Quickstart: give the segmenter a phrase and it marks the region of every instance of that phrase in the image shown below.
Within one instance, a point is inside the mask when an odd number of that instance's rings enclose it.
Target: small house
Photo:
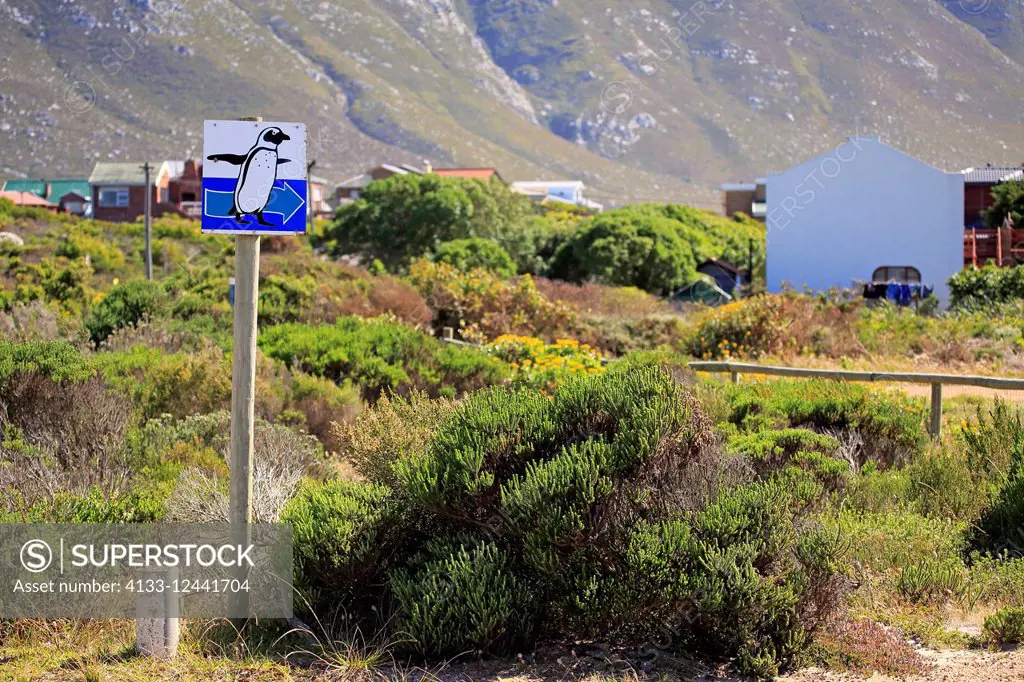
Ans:
[[[964,225],[966,229],[984,228],[984,214],[993,205],[994,201],[992,192],[995,187],[1003,183],[1024,180],[1024,167],[999,167],[989,164],[985,167],[965,169],[961,172],[963,176],[965,201],[964,206]]]
[[[28,192],[56,206],[58,210],[80,215],[84,215],[87,211],[90,194],[89,184],[87,178],[62,178],[60,179],[14,179],[5,181],[3,185],[3,191],[18,192]],[[72,194],[85,198],[85,203],[71,199],[66,204],[71,208],[66,208],[62,198]]]
[[[767,257],[766,270],[768,291],[778,292],[789,286],[824,292],[834,287],[848,289],[870,280],[881,267],[919,273],[921,285],[932,287],[941,304],[949,301],[948,279],[963,268],[964,228],[964,180],[962,174],[945,172],[874,139],[857,137],[787,170],[767,177]]]
[[[766,180],[762,178],[752,183],[743,183],[725,184],[721,187],[723,195],[723,211],[725,216],[731,218],[738,214],[742,213],[763,223],[766,215]]]
[[[734,297],[737,289],[749,283],[749,274],[734,264],[724,259],[709,259],[698,265],[697,272],[712,278],[720,289]]]
[[[58,205],[60,211],[73,215],[86,216],[88,212],[90,201],[88,197],[74,191],[69,191],[60,197]]]
[[[520,181],[511,183],[511,191],[526,195],[538,203],[561,202],[582,207],[595,212],[603,211],[603,205],[588,199],[584,197],[585,185],[580,181]]]

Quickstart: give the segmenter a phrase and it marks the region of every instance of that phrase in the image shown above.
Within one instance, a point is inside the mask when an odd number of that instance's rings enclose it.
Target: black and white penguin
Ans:
[[[262,215],[269,201],[274,184],[277,178],[277,167],[290,161],[278,157],[278,148],[281,143],[292,139],[279,128],[275,126],[264,129],[259,135],[256,142],[246,155],[224,153],[210,155],[207,160],[227,162],[241,167],[234,193],[234,203],[231,213],[239,223],[249,224],[244,215],[254,215],[260,225],[272,226]]]

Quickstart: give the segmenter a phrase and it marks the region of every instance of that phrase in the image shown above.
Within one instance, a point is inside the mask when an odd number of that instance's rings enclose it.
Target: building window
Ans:
[[[921,274],[917,268],[909,266],[884,266],[876,269],[872,277],[872,281],[878,283],[890,282],[907,283],[922,283]]]
[[[158,203],[169,203],[169,188],[158,188]]]
[[[129,189],[125,187],[111,187],[109,188],[103,188],[99,190],[99,206],[117,208],[129,206]]]

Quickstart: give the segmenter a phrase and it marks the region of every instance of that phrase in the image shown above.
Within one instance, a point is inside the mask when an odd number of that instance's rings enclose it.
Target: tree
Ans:
[[[413,260],[430,255],[444,242],[478,237],[492,240],[510,252],[519,262],[523,231],[534,214],[532,203],[524,196],[513,193],[500,180],[482,181],[410,174],[395,176],[369,185],[360,199],[339,209],[332,223],[322,237],[332,255],[358,255],[369,261],[378,258],[389,271],[405,271]],[[532,258],[532,254],[525,254],[522,259]]]
[[[474,205],[468,193],[457,183],[446,181],[435,175],[421,175],[408,174],[370,183],[360,199],[339,209],[332,224],[325,231],[324,238],[332,255],[359,255],[367,260],[378,259],[391,271],[404,271],[413,260],[432,251],[443,242],[472,236],[471,221],[474,214]]]
[[[433,255],[433,262],[446,263],[453,266],[462,272],[468,272],[474,269],[482,269],[490,271],[502,277],[510,277],[516,274],[516,267],[509,255],[498,243],[482,238],[472,238],[450,241],[440,245]]]
[[[634,213],[618,211],[600,215],[585,223],[559,250],[552,265],[552,275],[557,278],[579,282],[593,279],[606,284],[637,287],[652,293],[667,294],[681,287],[695,276],[696,263],[693,250],[688,242],[681,237],[678,222],[649,213]]]
[[[1014,181],[1000,184],[994,187],[992,191],[993,204],[984,214],[985,225],[990,228],[998,228],[1002,226],[1008,214],[1011,217],[1017,227],[1024,227],[1024,181]]]

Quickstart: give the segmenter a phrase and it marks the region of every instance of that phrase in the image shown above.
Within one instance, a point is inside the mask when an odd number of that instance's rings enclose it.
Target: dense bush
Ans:
[[[310,608],[323,620],[328,618],[329,609],[354,609],[358,606],[366,607],[350,616],[365,618],[371,607],[376,607],[374,596],[379,594],[379,584],[402,534],[401,510],[387,487],[367,483],[359,484],[333,481],[320,483],[308,482],[283,510],[281,521],[292,526],[295,560],[296,585],[307,603],[299,605],[304,611]]]
[[[88,256],[93,270],[99,273],[110,273],[122,270],[125,265],[125,257],[123,252],[103,239],[83,231],[76,230],[67,234],[56,250],[56,255],[65,257],[72,260]]]
[[[434,250],[432,261],[440,263],[445,263],[453,266],[461,272],[467,273],[475,269],[482,269],[491,272],[500,277],[510,277],[516,274],[516,267],[509,255],[501,246],[490,240],[478,238],[451,241],[443,243]]]
[[[993,264],[988,264],[981,268],[966,268],[953,275],[948,282],[950,290],[950,303],[953,308],[978,308],[987,309],[993,305],[1009,301],[1024,299],[1024,267],[1001,268]]]
[[[1007,479],[998,497],[990,508],[985,511],[970,534],[971,545],[984,551],[997,555],[1005,553],[1018,557],[1024,556],[1024,431],[1018,431],[1016,439],[1012,447],[1012,458]]]
[[[0,504],[0,521],[7,523],[39,523],[62,524],[85,523],[148,523],[164,519],[166,491],[158,488],[138,488],[132,491],[107,493],[95,486],[79,492],[57,492],[28,504],[22,504],[22,500],[6,500],[4,504]]]
[[[304,526],[296,536],[297,551],[303,554],[299,582],[338,608],[351,609],[357,598],[374,592],[380,605],[394,604],[394,631],[412,634],[412,646],[424,654],[446,656],[469,650],[505,654],[542,641],[597,637],[619,643],[647,641],[669,627],[676,635],[669,648],[737,658],[742,670],[767,677],[791,661],[817,623],[833,609],[836,595],[834,542],[797,519],[797,508],[781,483],[765,482],[721,492],[723,463],[709,456],[712,439],[708,423],[691,395],[659,368],[640,368],[567,382],[548,399],[529,390],[493,389],[473,395],[439,422],[426,446],[394,462],[394,495],[374,484],[319,486],[299,495],[284,516]]]
[[[416,259],[425,257],[446,242],[477,237],[493,240],[503,247],[507,244],[524,260],[532,259],[530,238],[523,234],[526,222],[533,213],[532,205],[526,197],[513,193],[500,181],[483,182],[427,175],[395,175],[385,180],[371,183],[358,200],[340,208],[333,223],[325,230],[322,239],[335,256],[358,254],[368,261],[378,258],[389,271],[403,271]]]
[[[486,342],[506,334],[537,336],[553,341],[557,336],[569,335],[575,319],[574,313],[565,306],[551,301],[537,290],[532,278],[527,275],[512,281],[506,281],[496,275],[480,270],[465,274],[446,264],[418,261],[411,267],[410,280],[423,296],[434,313],[433,328],[451,327],[468,339],[478,342]]]
[[[665,294],[673,292],[695,277],[697,263],[690,245],[679,234],[672,220],[653,216],[629,217],[607,213],[584,223],[560,249],[552,265],[552,275],[557,278],[575,282],[594,280],[606,284],[636,287],[652,293]]]
[[[231,394],[231,364],[219,348],[207,345],[193,352],[169,353],[157,348],[137,345],[128,350],[98,354],[95,361],[106,377],[109,383],[127,396],[146,418],[168,414],[178,417],[213,412],[228,408]]]
[[[1004,608],[984,620],[984,633],[987,640],[993,644],[1000,645],[1012,645],[1024,643],[1024,608]]]
[[[361,387],[368,399],[375,400],[385,389],[405,395],[412,390],[422,390],[434,395],[454,395],[500,382],[506,374],[506,367],[497,359],[470,349],[444,344],[418,330],[383,318],[372,320],[347,317],[339,318],[334,325],[313,326],[296,324],[271,327],[260,334],[259,345],[268,356],[284,362],[291,369],[327,378],[339,383],[350,381]]]
[[[95,485],[110,491],[123,487],[133,472],[127,457],[123,443],[133,413],[126,401],[110,393],[90,362],[67,342],[33,342],[22,344],[0,341],[0,489],[23,492],[29,503],[63,490],[76,490]]]
[[[763,477],[782,476],[796,486],[810,481],[829,493],[836,492],[843,488],[852,478],[851,463],[835,458],[841,444],[834,438],[805,429],[780,429],[759,431],[734,436],[728,443],[729,450],[748,458],[758,475]],[[814,488],[802,491],[803,497],[816,498],[821,491]]]
[[[764,295],[733,303],[707,311],[700,317],[692,333],[683,342],[684,349],[695,357],[708,360],[727,359],[731,357],[753,357],[781,353],[787,344],[796,340],[790,333],[790,325],[783,314],[784,298],[777,296]]]
[[[358,473],[368,481],[394,487],[395,483],[394,463],[402,457],[421,456],[426,450],[427,442],[442,421],[457,407],[454,401],[446,399],[431,399],[423,392],[412,392],[408,398],[385,394],[372,406],[360,413],[353,422],[336,422],[332,428],[334,439],[338,444],[339,454],[352,464]]]
[[[85,323],[91,339],[97,346],[109,337],[112,332],[122,327],[136,325],[147,316],[155,316],[162,312],[167,304],[167,294],[159,284],[145,280],[136,280],[113,287],[107,295],[92,309]]]
[[[986,226],[990,228],[1001,228],[1008,215],[1018,227],[1024,222],[1024,181],[1017,180],[998,184],[992,190],[993,203],[986,211],[984,215]]]
[[[820,381],[800,381],[778,380],[728,386],[726,394],[731,410],[729,421],[747,430],[798,428],[807,428],[837,434],[856,432],[862,445],[859,451],[850,454],[858,468],[870,460],[886,466],[908,463],[913,456],[922,452],[927,439],[924,423],[924,406],[921,400],[907,398],[900,394],[852,383]]]
[[[710,258],[723,258],[744,264],[754,262],[755,266],[763,261],[765,238],[764,227],[745,217],[729,220],[685,206],[648,204],[625,207],[607,212],[582,223],[555,256],[550,271],[556,278],[579,282],[592,279],[609,284],[633,286],[655,293],[670,293],[695,278],[697,265]]]

